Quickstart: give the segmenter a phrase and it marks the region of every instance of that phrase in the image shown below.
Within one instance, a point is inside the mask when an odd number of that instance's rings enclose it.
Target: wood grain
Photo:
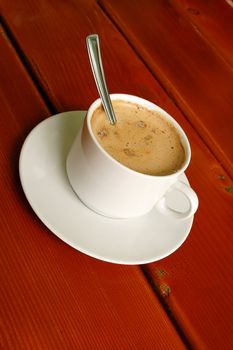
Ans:
[[[216,49],[216,53],[221,55],[229,64],[233,69],[233,43],[231,38],[233,31],[233,5],[232,1],[214,0],[210,1],[194,0],[170,0],[172,4],[176,9],[182,13],[182,16],[186,16],[196,31],[198,31],[208,42],[211,45]]]
[[[173,2],[167,1],[140,0],[135,3],[119,0],[110,2],[101,0],[101,5],[127,38],[138,54],[165,88],[203,138],[229,173],[233,177],[233,166],[232,162],[233,156],[232,138],[233,122],[233,71],[221,56],[216,53],[216,49],[206,41],[187,19],[172,6]],[[230,30],[225,37],[225,41],[232,45]]]
[[[85,48],[85,36],[93,31],[99,33],[101,40],[105,70],[111,92],[125,92],[144,97],[156,103],[173,115],[182,126],[190,139],[192,150],[192,161],[187,173],[193,187],[197,192],[200,199],[200,207],[195,219],[193,228],[187,241],[176,253],[160,262],[144,267],[158,292],[171,310],[172,316],[187,335],[189,343],[196,348],[223,348],[232,344],[232,268],[232,209],[233,205],[232,194],[228,189],[233,185],[227,174],[188,121],[181,113],[124,39],[97,5],[84,4],[84,1],[70,1],[59,3],[50,2],[44,11],[44,1],[25,3],[12,3],[1,0],[1,7],[4,21],[26,59],[40,85],[59,111],[65,110],[87,108],[97,94],[91,74]],[[62,275],[66,282],[67,287],[56,298],[59,282],[54,291],[51,285],[46,293],[47,300],[54,300],[55,311],[63,300],[71,298],[67,288],[72,290],[72,306],[79,286],[83,294],[89,296],[88,303],[81,299],[82,308],[87,304],[88,311],[100,309],[89,293],[94,290],[94,295],[102,295],[102,304],[105,305],[106,300],[113,304],[116,313],[119,294],[121,304],[119,322],[113,320],[113,315],[106,320],[101,312],[100,314],[104,319],[102,329],[96,317],[94,331],[100,332],[111,324],[127,333],[126,341],[136,337],[132,344],[141,348],[140,339],[144,339],[143,332],[130,323],[132,319],[151,324],[144,336],[152,340],[151,329],[154,321],[151,314],[147,318],[141,309],[145,307],[145,282],[134,285],[135,275],[129,275],[127,271],[135,271],[135,268],[114,267],[114,272],[108,265],[78,254],[52,236],[56,248],[50,242],[51,236],[45,231],[43,244],[39,245],[44,260],[48,251],[43,252],[44,246],[52,252],[44,267],[36,264],[35,273],[40,275],[42,281],[52,258],[52,265],[49,270],[48,278],[55,273],[53,269],[60,272],[60,264],[65,260],[65,271]],[[126,305],[135,293],[139,304],[135,311],[135,304]],[[81,318],[77,310],[80,304],[77,300],[72,318],[78,313],[77,323]],[[104,284],[111,284],[107,293],[100,286],[100,280]],[[123,273],[124,277],[123,292],[126,299],[122,297],[122,285],[118,280]],[[158,270],[166,271],[165,277],[157,278]],[[72,337],[74,328],[80,338],[82,331],[71,326]],[[87,316],[88,312],[82,311],[87,325],[90,321]],[[67,316],[64,323],[60,323],[58,329],[63,331]],[[86,286],[91,276],[91,290]],[[162,50],[163,42],[156,45]],[[114,338],[112,327],[109,336]],[[76,282],[70,288],[70,280]],[[72,276],[66,274],[71,268]],[[41,225],[32,221],[30,225]],[[66,338],[65,341],[72,345],[71,341]],[[38,235],[32,235],[36,240]],[[34,226],[29,227],[32,232]],[[51,299],[47,297],[51,293]],[[105,339],[107,343],[107,333]]]
[[[138,267],[128,267],[104,263],[88,257],[71,248],[53,235],[39,220],[30,208],[22,192],[18,176],[18,159],[23,140],[31,128],[49,115],[49,111],[20,61],[5,32],[0,26],[0,69],[1,73],[0,86],[0,166],[1,172],[0,195],[0,232],[1,236],[0,255],[0,322],[1,326],[0,349],[63,349],[152,349],[156,343],[160,348],[172,349],[175,343],[177,350],[185,348],[170,321]]]

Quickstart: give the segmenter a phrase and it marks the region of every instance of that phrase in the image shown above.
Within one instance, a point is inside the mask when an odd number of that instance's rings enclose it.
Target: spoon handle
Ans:
[[[97,88],[103,104],[105,112],[111,124],[115,124],[116,122],[116,118],[112,105],[108,91],[105,79],[102,62],[100,50],[99,38],[98,35],[94,34],[92,35],[87,36],[86,40],[89,58],[92,70]]]

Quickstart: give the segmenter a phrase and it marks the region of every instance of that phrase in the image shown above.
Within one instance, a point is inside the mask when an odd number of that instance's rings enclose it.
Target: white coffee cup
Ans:
[[[96,139],[91,127],[91,119],[95,110],[99,107],[101,103],[100,99],[96,100],[90,107],[84,120],[83,126],[74,141],[67,158],[67,172],[70,183],[73,189],[84,204],[92,210],[102,215],[113,218],[130,218],[146,214],[156,205],[157,210],[163,214],[178,220],[187,218],[191,216],[196,212],[198,205],[198,197],[191,187],[180,180],[180,175],[184,173],[189,164],[191,156],[191,152],[189,142],[184,132],[177,122],[166,112],[156,105],[144,99],[135,96],[123,94],[111,94],[111,100],[124,100],[138,104],[158,112],[175,127],[179,134],[185,151],[185,161],[182,167],[175,173],[163,176],[153,176],[137,172],[127,167],[111,157],[101,146]],[[172,209],[167,205],[166,196],[169,192],[173,190],[182,192],[184,196],[188,199],[189,207],[187,211],[181,212]]]

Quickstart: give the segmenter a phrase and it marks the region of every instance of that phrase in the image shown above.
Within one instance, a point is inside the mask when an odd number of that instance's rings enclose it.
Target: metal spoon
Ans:
[[[108,91],[105,79],[104,73],[101,56],[100,49],[99,38],[97,34],[94,34],[87,36],[86,40],[89,58],[96,85],[106,114],[108,119],[111,124],[115,124],[117,120],[115,115]]]

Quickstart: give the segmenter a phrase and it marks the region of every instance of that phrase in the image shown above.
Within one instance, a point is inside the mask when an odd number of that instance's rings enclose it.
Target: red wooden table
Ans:
[[[0,291],[1,349],[180,349],[184,348],[207,349],[231,349],[233,341],[233,275],[232,271],[233,231],[233,163],[233,58],[233,6],[232,1],[171,0],[165,1],[139,0],[135,2],[124,0],[69,0],[65,1],[33,0],[0,0],[0,161],[1,171],[0,194],[0,227],[1,241],[0,250],[1,276]],[[23,194],[18,175],[18,158],[24,139],[32,128],[50,115],[69,110],[84,110],[98,97],[89,65],[84,39],[91,33],[99,33],[104,64],[110,92],[122,92],[140,96],[158,104],[176,118],[189,137],[192,149],[192,159],[187,175],[200,200],[200,204],[189,238],[174,254],[157,262],[140,266],[127,266],[110,264],[84,255],[61,241],[44,226],[34,213]]]

